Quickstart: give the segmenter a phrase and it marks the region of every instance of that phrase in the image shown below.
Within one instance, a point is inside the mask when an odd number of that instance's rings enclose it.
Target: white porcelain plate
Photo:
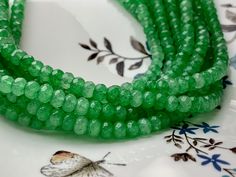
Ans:
[[[2,118],[0,122],[0,177],[44,177],[46,172],[40,171],[42,167],[56,161],[58,157],[68,159],[59,166],[64,170],[57,177],[71,173],[71,165],[82,165],[82,162],[93,162],[94,167],[82,167],[71,176],[76,177],[107,177],[112,174],[118,177],[196,177],[202,176],[213,177],[236,177],[236,78],[235,74],[236,64],[236,11],[236,1],[228,0],[216,0],[221,22],[225,32],[225,36],[229,44],[229,51],[231,62],[229,77],[224,79],[224,83],[227,87],[221,109],[209,114],[204,114],[181,125],[160,133],[134,140],[114,142],[99,141],[88,139],[82,139],[76,136],[66,135],[55,133],[51,134],[43,133],[20,127]],[[150,63],[149,52],[145,44],[145,37],[139,24],[121,7],[113,0],[28,0],[26,11],[22,42],[22,48],[45,63],[57,68],[72,72],[88,80],[109,85],[123,83],[144,72]],[[50,162],[51,155],[60,150],[52,162]],[[110,152],[103,163],[98,163],[108,152]],[[126,164],[126,166],[112,164],[108,163]]]

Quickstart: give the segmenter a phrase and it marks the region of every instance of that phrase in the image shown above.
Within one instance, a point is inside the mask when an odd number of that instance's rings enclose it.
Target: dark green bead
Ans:
[[[132,121],[132,120],[128,122],[127,123],[127,135],[132,138],[133,137],[137,137],[139,134],[139,127],[136,121]]]
[[[127,112],[126,108],[125,108],[121,106],[118,106],[114,109],[116,109],[115,112],[115,113],[117,120],[122,121],[124,121],[126,118]]]
[[[38,130],[42,129],[43,125],[43,122],[37,119],[32,119],[30,127],[34,129]]]
[[[114,125],[114,134],[115,138],[122,139],[120,138],[125,138],[126,136],[126,125],[122,122],[116,122]]]
[[[62,125],[62,129],[66,131],[72,131],[74,127],[75,119],[75,117],[71,115],[68,115],[64,117]]]
[[[108,88],[107,95],[107,100],[111,102],[113,102],[117,101],[118,97],[119,99],[120,92],[120,88],[117,86],[112,86]]]
[[[109,139],[113,137],[113,125],[109,122],[105,122],[102,124],[101,133],[102,138]]]
[[[111,117],[113,117],[115,113],[115,109],[114,106],[113,106],[110,104],[105,104],[104,106],[103,104],[102,114],[105,119],[109,119],[109,120],[113,118]]]
[[[52,85],[56,87],[60,87],[61,85],[61,80],[64,73],[60,69],[56,69],[52,71],[50,79],[51,79],[51,81]]]
[[[77,78],[73,79],[73,80],[71,84],[70,91],[77,96],[81,96],[82,94],[82,92],[84,88],[85,81],[81,78]]]
[[[19,115],[18,119],[18,123],[23,126],[29,126],[31,122],[31,116],[30,115],[26,113],[23,113]]]
[[[97,101],[91,101],[89,107],[89,109],[88,114],[87,114],[90,119],[93,119],[98,118],[102,109],[102,105]]]

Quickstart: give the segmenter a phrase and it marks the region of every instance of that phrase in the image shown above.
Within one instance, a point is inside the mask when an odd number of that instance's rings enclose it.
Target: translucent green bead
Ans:
[[[86,98],[91,98],[93,95],[94,90],[95,86],[96,85],[92,82],[90,81],[86,81],[88,82],[85,82],[84,87],[82,91],[82,96]]]
[[[21,113],[18,118],[18,123],[23,126],[29,126],[31,122],[31,116],[29,114],[25,113]]]
[[[43,122],[37,119],[32,119],[30,127],[34,129],[38,130],[42,129],[43,125]]]
[[[12,103],[16,103],[17,99],[17,96],[16,96],[12,94],[7,94],[7,99]]]
[[[116,122],[114,125],[114,131],[113,129],[115,138],[122,139],[120,138],[125,138],[126,136],[126,127],[125,123],[121,122]]]
[[[109,139],[113,137],[113,125],[109,122],[105,122],[102,124],[101,133],[101,137],[107,139]]]
[[[167,99],[165,94],[159,93],[156,95],[155,107],[157,110],[161,110],[164,109],[167,103]]]
[[[94,119],[99,117],[100,114],[102,109],[102,105],[97,101],[91,101],[90,104],[88,114],[87,114],[90,119]]]
[[[56,87],[60,87],[61,85],[61,80],[64,73],[60,69],[56,69],[52,71],[50,79],[51,79],[51,81],[52,85]]]
[[[11,106],[7,108],[5,113],[5,117],[10,120],[15,121],[18,119],[18,114],[16,110],[13,106]]]
[[[78,135],[83,135],[87,133],[88,121],[88,119],[82,116],[81,116],[77,118],[74,126],[74,132]]]
[[[179,102],[179,109],[177,109],[181,112],[186,112],[190,111],[192,104],[191,98],[187,96],[181,96],[178,98]]]
[[[37,111],[39,108],[41,104],[39,101],[35,100],[31,101],[27,106],[27,110],[30,114],[34,115],[38,112]]]
[[[89,101],[85,98],[81,97],[80,99],[79,97],[77,104],[75,108],[75,114],[80,115],[78,116],[86,115],[88,111],[89,107]]]
[[[133,120],[127,122],[127,135],[132,138],[133,137],[137,137],[139,134],[139,127],[136,121],[131,121]]]
[[[40,72],[40,75],[39,76],[41,81],[44,82],[49,82],[50,81],[50,77],[53,70],[52,67],[45,65],[47,66],[43,66]]]
[[[119,99],[120,92],[120,88],[119,87],[114,85],[114,86],[109,87],[107,93],[107,97],[108,101],[113,102],[117,101],[118,97]]]
[[[153,131],[157,131],[161,130],[161,122],[160,118],[159,118],[156,116],[152,116],[150,119],[150,121],[152,128]]]
[[[12,86],[12,93],[17,96],[20,96],[24,94],[24,89],[26,85],[27,82],[26,81],[24,78],[19,78],[15,79],[15,80]]]
[[[117,106],[115,109],[115,115],[118,121],[124,121],[126,118],[127,112],[126,108],[121,106]]]
[[[74,127],[75,119],[76,118],[72,115],[68,115],[64,117],[62,125],[62,129],[66,131],[72,131]]]
[[[54,92],[52,96],[51,102],[50,102],[53,107],[58,108],[62,106],[64,102],[65,98],[65,93],[61,90],[58,90],[54,91]]]
[[[77,100],[75,96],[71,94],[68,94],[65,98],[64,105],[63,103],[62,109],[66,112],[70,112],[74,111],[75,108],[77,103]]]
[[[150,108],[154,105],[155,101],[155,95],[151,92],[145,92],[143,96],[143,107],[146,108]]]
[[[172,112],[176,110],[178,106],[178,99],[174,96],[169,96],[167,101],[167,105],[166,109],[170,112]]]
[[[40,107],[37,111],[36,115],[38,120],[43,121],[45,121],[49,119],[51,112],[51,108],[49,106],[45,105],[45,106]]]
[[[138,121],[138,125],[140,130],[140,134],[143,135],[147,135],[151,133],[151,127],[152,129],[150,121],[147,119],[141,119]]]
[[[14,81],[14,79],[12,77],[8,76],[3,76],[2,78],[1,76],[0,85],[0,91],[3,93],[11,93],[12,89],[12,85]]]
[[[33,77],[39,76],[41,70],[43,66],[43,63],[39,61],[36,61],[36,60],[32,62],[30,67],[28,68],[28,72],[33,76],[35,76]]]
[[[113,106],[110,104],[107,104],[103,105],[102,111],[102,115],[103,115],[105,119],[112,119],[112,117],[113,117],[115,113],[115,109],[114,106]]]
[[[133,90],[132,95],[130,102],[130,105],[133,107],[138,107],[142,104],[143,100],[143,97],[142,92],[138,91],[134,91]]]
[[[133,89],[136,90],[143,91],[145,88],[145,81],[141,79],[135,79],[133,82]]]
[[[53,93],[53,89],[49,84],[45,84],[43,85],[42,85],[39,91],[38,96],[39,101],[43,103],[48,103],[50,100],[51,102],[51,100]]]
[[[88,134],[92,137],[98,137],[100,133],[101,129],[101,122],[99,120],[95,119],[91,120],[90,120],[88,124]]]
[[[63,112],[60,110],[55,110],[50,116],[49,120],[52,126],[57,127],[62,125],[63,119]]]
[[[85,81],[81,78],[77,78],[73,79],[73,80],[70,87],[70,91],[77,96],[81,96],[82,94],[82,92],[84,88]]]
[[[120,103],[121,106],[126,106],[130,104],[130,102],[131,96],[130,91],[123,89],[121,89],[120,94],[120,99],[119,97]]]
[[[40,91],[40,86],[37,82],[33,81],[31,81],[27,83],[25,87],[25,96],[30,99],[33,99],[37,97],[38,95],[39,89]]]
[[[106,96],[107,90],[106,86],[103,84],[98,84],[95,86],[94,95],[93,93],[93,98],[98,101],[103,102],[106,100]]]
[[[62,88],[67,89],[71,88],[70,87],[71,82],[73,81],[74,77],[72,73],[64,73],[62,77],[62,81],[61,82]]]

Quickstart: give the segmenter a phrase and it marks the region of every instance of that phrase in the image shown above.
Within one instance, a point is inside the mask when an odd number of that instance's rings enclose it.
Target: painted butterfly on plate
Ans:
[[[99,164],[108,164],[122,166],[126,166],[126,164],[114,163],[107,163],[105,159],[110,153],[110,152],[105,155],[102,159],[103,160],[93,161],[91,160],[78,154],[66,151],[57,151],[52,157],[50,161],[51,164],[45,166],[41,168],[41,173],[46,176],[49,177],[113,177],[114,175]]]

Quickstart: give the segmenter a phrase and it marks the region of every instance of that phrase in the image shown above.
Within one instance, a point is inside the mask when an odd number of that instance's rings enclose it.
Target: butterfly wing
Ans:
[[[91,163],[91,160],[77,154],[74,154],[71,156],[70,157],[65,155],[56,154],[52,157],[51,162],[52,164],[47,165],[41,168],[41,173],[46,176],[51,177],[64,177],[70,175],[86,166]],[[65,157],[65,158],[63,157],[64,155]]]
[[[67,177],[113,177],[113,174],[104,168],[95,163],[91,163],[80,170],[75,172],[75,173]]]

